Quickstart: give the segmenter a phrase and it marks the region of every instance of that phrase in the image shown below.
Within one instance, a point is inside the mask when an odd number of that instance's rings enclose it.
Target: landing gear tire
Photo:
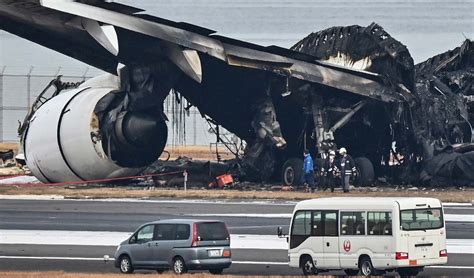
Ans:
[[[301,266],[303,273],[305,276],[312,275],[316,275],[318,274],[318,270],[317,269],[314,265],[312,258],[310,256],[306,256],[302,261]]]
[[[135,270],[134,269],[131,262],[130,258],[127,256],[122,256],[120,259],[120,271],[123,273],[131,273]]]
[[[363,276],[370,276],[375,274],[375,269],[374,269],[371,261],[370,258],[366,257],[365,257],[360,260],[360,264],[359,265],[360,271]]]
[[[184,260],[180,257],[178,257],[173,260],[173,265],[172,265],[174,273],[178,275],[184,274],[188,271],[187,270]]]
[[[210,273],[215,275],[219,275],[223,273],[223,269],[210,269],[209,271]]]
[[[359,272],[359,269],[345,269],[344,272],[349,276],[357,276]]]
[[[373,184],[375,179],[375,174],[374,167],[372,163],[368,158],[364,157],[359,157],[354,160],[357,171],[357,176],[355,180],[355,184],[357,185],[364,186],[368,186]]]
[[[282,169],[282,179],[283,183],[287,186],[295,186],[300,184],[303,176],[303,167],[304,163],[302,159],[296,158],[291,158],[284,163]]]

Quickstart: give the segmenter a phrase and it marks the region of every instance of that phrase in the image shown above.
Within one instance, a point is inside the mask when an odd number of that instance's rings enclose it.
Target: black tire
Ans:
[[[345,269],[344,272],[349,276],[357,276],[359,272],[359,269]]]
[[[318,274],[318,270],[317,269],[314,265],[313,261],[311,257],[307,255],[308,256],[303,257],[300,265],[304,275],[306,276],[311,275],[316,275]]]
[[[360,273],[364,276],[370,276],[375,274],[375,269],[374,269],[370,258],[368,257],[364,257],[360,259],[359,265]]]
[[[284,163],[282,169],[282,180],[285,186],[296,186],[301,184],[301,182],[303,175],[303,169],[304,163],[302,159],[296,158],[291,158]]]
[[[357,171],[357,176],[355,182],[356,185],[365,186],[369,186],[373,184],[375,179],[375,174],[374,167],[372,163],[368,158],[364,157],[359,157],[354,160]]]
[[[420,268],[415,267],[411,268],[403,268],[397,269],[398,274],[402,277],[409,277],[416,276],[420,273],[419,272],[423,270],[423,268]]]
[[[210,273],[215,275],[219,275],[223,273],[223,269],[221,268],[217,269],[210,269],[209,271]]]
[[[134,269],[132,263],[130,259],[127,255],[124,255],[120,257],[120,264],[119,266],[120,272],[125,273],[133,273]]]
[[[187,272],[187,268],[183,259],[184,258],[178,257],[176,257],[173,261],[172,268],[173,272],[178,275],[181,275],[186,273]]]

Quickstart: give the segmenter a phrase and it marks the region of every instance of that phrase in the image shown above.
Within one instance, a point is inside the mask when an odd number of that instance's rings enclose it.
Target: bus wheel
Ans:
[[[318,273],[318,271],[314,265],[312,258],[310,256],[306,256],[302,259],[301,266],[302,270],[304,275],[317,275]]]
[[[369,276],[374,275],[374,270],[373,266],[369,257],[361,257],[359,265],[361,274],[364,276]]]
[[[359,269],[345,269],[344,272],[349,276],[357,276],[359,272]]]

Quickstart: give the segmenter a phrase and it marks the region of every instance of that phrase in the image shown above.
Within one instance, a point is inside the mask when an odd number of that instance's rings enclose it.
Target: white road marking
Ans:
[[[175,203],[180,204],[184,203],[191,204],[237,204],[235,205],[243,204],[266,205],[278,205],[293,206],[298,203],[298,201],[265,199],[261,200],[221,200],[199,199],[152,199],[142,198],[144,199],[136,198],[117,198],[77,199],[68,199],[64,196],[58,195],[0,195],[0,199],[17,200],[63,200],[74,201],[97,202],[125,202],[148,203]],[[443,203],[443,207],[474,207],[474,203]],[[312,195],[308,195],[308,199],[310,199]]]
[[[48,257],[28,256],[0,256],[0,259],[21,259],[40,260],[70,260],[89,261],[104,261],[104,258],[98,258],[78,257]],[[109,261],[114,260],[113,256],[112,258],[109,258]]]
[[[0,259],[15,259],[38,260],[67,260],[90,261],[103,261],[105,262],[104,258],[100,258],[78,257],[49,257],[27,256],[0,256]],[[289,264],[286,262],[280,262],[258,261],[232,261],[232,264],[236,264],[259,265],[283,265],[287,266]],[[426,268],[431,268],[452,269],[474,269],[474,266],[453,266],[442,265],[438,266],[426,266]],[[114,261],[114,257],[110,257],[107,261]]]
[[[132,233],[120,232],[86,231],[28,230],[0,230],[0,244],[15,244],[38,245],[69,245],[92,246],[116,246],[129,237]],[[277,250],[286,250],[288,245],[285,238],[280,238],[276,235],[261,235],[239,234],[231,234],[231,248],[236,249],[254,249]],[[447,245],[448,253],[459,254],[474,254],[474,239],[447,239]]]
[[[272,213],[266,214],[246,213],[212,213],[210,214],[187,214],[187,216],[198,217],[231,217],[252,218],[285,218],[289,219],[293,216],[292,215],[291,213],[278,213],[280,214]]]
[[[210,214],[189,214],[186,216],[201,217],[230,217],[253,218],[282,218],[291,219],[292,215],[291,213],[271,213],[267,214],[245,213],[212,213]],[[474,222],[474,215],[468,214],[444,214],[445,221],[450,222]]]
[[[474,269],[474,266],[452,266],[441,265],[437,266],[426,266],[426,268],[433,268],[450,269]]]

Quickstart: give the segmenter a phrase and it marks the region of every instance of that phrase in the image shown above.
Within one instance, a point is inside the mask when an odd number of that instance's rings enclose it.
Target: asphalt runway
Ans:
[[[286,231],[295,202],[271,201],[234,201],[230,202],[157,200],[113,200],[103,201],[81,200],[0,200],[0,270],[29,270],[33,271],[60,270],[68,272],[118,272],[113,265],[113,261],[104,262],[103,255],[113,256],[116,239],[125,237],[143,223],[159,219],[182,218],[216,219],[225,221],[233,238],[232,242],[238,246],[233,249],[233,265],[223,273],[230,274],[257,275],[300,275],[302,271],[287,267],[287,252],[275,236],[277,227],[282,225]],[[448,265],[424,269],[423,276],[474,276],[474,207],[470,206],[445,207],[449,259]],[[330,272],[340,276],[343,272]]]

